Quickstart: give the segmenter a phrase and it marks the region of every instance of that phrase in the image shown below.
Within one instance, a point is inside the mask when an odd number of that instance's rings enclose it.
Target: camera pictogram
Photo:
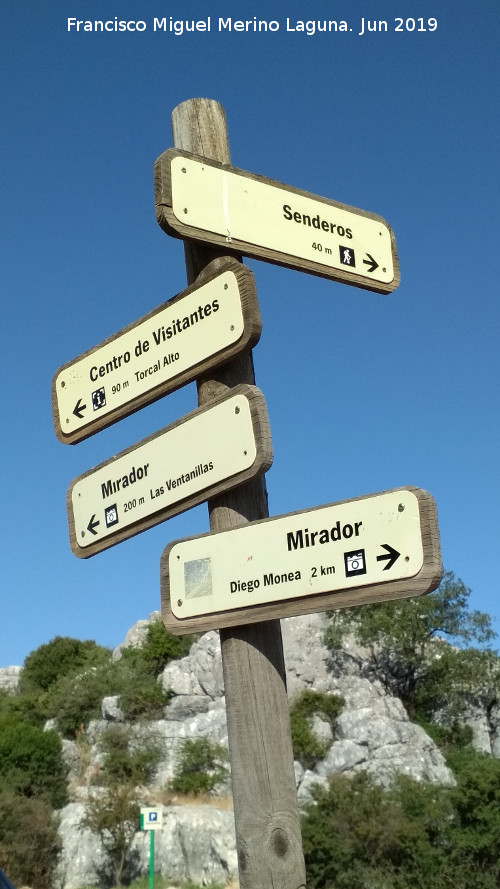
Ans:
[[[349,577],[366,574],[366,566],[365,553],[364,549],[344,553],[345,572],[347,577]]]

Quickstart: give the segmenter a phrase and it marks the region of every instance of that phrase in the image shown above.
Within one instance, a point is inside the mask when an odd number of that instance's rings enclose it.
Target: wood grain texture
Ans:
[[[305,889],[305,875],[296,792],[280,622],[275,620],[220,631],[225,688],[239,875],[241,889]],[[230,163],[224,110],[219,103],[206,99],[193,99],[178,105],[171,116],[175,146],[217,162]],[[210,500],[208,504],[211,531],[225,530],[268,515],[265,481],[262,476]],[[242,382],[251,384],[255,382],[251,350],[198,379],[198,403],[204,404]],[[221,262],[228,249],[186,241],[185,253],[188,282],[192,283],[210,261]]]
[[[203,502],[209,497],[217,496],[265,472],[272,464],[272,445],[265,401],[262,394],[256,387],[242,384],[226,392],[186,415],[182,418],[95,467],[72,481],[68,490],[66,500],[71,548],[74,554],[80,558],[87,558],[94,555]],[[181,499],[175,503],[160,508],[148,516],[120,530],[85,547],[79,547],[75,526],[72,502],[72,492],[77,483],[92,476],[96,472],[108,466],[112,466],[118,459],[135,453],[140,447],[169,432],[187,423],[206,411],[238,394],[243,395],[248,401],[257,450],[256,457],[251,467],[205,488],[192,496]]]
[[[155,202],[157,220],[161,228],[170,235],[177,238],[189,239],[217,246],[226,253],[243,254],[289,268],[305,271],[314,275],[383,294],[388,294],[396,289],[400,282],[400,272],[394,233],[385,220],[379,215],[320,196],[309,193],[295,187],[231,166],[228,161],[218,162],[203,159],[207,166],[222,168],[227,171],[267,185],[271,188],[284,189],[292,195],[313,199],[328,209],[336,209],[354,213],[358,216],[382,223],[390,232],[391,248],[394,272],[393,280],[389,283],[371,280],[365,275],[357,275],[351,270],[327,267],[323,264],[293,256],[256,244],[251,244],[232,237],[229,245],[225,235],[217,232],[207,232],[183,222],[177,218],[173,211],[171,167],[172,159],[179,156],[200,160],[198,153],[169,149],[157,158],[154,168]]]
[[[194,380],[199,376],[232,359],[240,352],[248,350],[258,342],[261,330],[261,320],[256,294],[254,278],[251,270],[233,258],[227,257],[223,260],[211,263],[203,271],[194,284],[131,324],[121,329],[117,333],[60,367],[54,376],[52,383],[52,410],[54,427],[57,438],[63,443],[76,444],[125,417]],[[93,413],[92,422],[68,434],[65,433],[57,399],[56,384],[59,377],[66,371],[70,373],[75,364],[115,341],[124,334],[134,330],[140,324],[149,320],[153,321],[160,312],[178,305],[179,311],[182,311],[182,301],[202,286],[214,280],[226,271],[232,271],[236,277],[241,298],[244,327],[243,333],[239,340],[231,345],[158,385],[153,385],[149,391],[135,397],[128,402],[105,414]],[[90,382],[87,389],[100,385]]]
[[[173,614],[170,605],[169,560],[170,551],[179,541],[173,541],[163,552],[160,564],[160,571],[163,621],[170,632],[179,635],[244,624],[361,605],[377,603],[428,594],[439,586],[443,572],[437,516],[434,499],[429,493],[419,488],[409,486],[393,490],[408,490],[414,492],[419,502],[420,522],[424,559],[423,567],[415,577],[364,586],[328,593],[322,593],[243,608],[207,615],[191,617],[179,621]],[[370,499],[367,497],[361,497],[332,504],[326,504],[307,511],[307,516],[326,506],[334,506]],[[270,518],[253,524],[263,524],[274,521]],[[299,510],[282,517],[300,515]]]

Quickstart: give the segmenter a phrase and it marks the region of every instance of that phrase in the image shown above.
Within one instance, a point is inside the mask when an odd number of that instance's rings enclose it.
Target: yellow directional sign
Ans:
[[[196,505],[211,497],[237,486],[266,471],[273,461],[266,407],[262,394],[256,387],[243,384],[230,390],[230,394],[213,401],[74,480],[68,489],[67,502],[71,547],[77,557],[86,558]]]
[[[165,626],[174,633],[190,632],[311,612],[424,594],[437,587],[442,575],[442,570],[435,504],[431,495],[419,488],[403,488],[251,523],[230,530],[174,542],[163,553],[161,566],[162,610]]]
[[[387,223],[380,216],[290,187],[275,181],[170,148],[158,158],[155,165],[155,200],[158,223],[167,233],[180,237],[201,240],[233,251],[315,274],[348,284],[383,293],[392,292],[399,285],[399,270],[394,236]]]
[[[253,276],[250,270],[235,260],[230,259],[195,284],[150,313],[59,369],[54,378],[52,388],[54,426],[58,438],[65,443],[76,443],[149,403],[189,382],[208,370],[255,344],[260,336],[261,324]]]

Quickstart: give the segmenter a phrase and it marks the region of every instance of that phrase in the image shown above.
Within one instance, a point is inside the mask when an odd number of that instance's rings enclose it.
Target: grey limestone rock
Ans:
[[[237,874],[233,811],[223,811],[210,806],[172,806],[163,808],[163,828],[155,833],[155,872],[165,876],[177,883],[189,882],[204,885],[215,883],[224,884]],[[55,883],[58,889],[77,889],[82,886],[97,886],[102,884],[102,875],[110,868],[107,856],[98,837],[88,829],[81,826],[86,806],[78,801],[66,806],[60,813],[60,832],[62,843]],[[135,875],[147,874],[149,865],[149,840],[147,832],[137,832],[129,855]]]
[[[213,630],[205,634],[191,646],[189,655],[177,661],[170,662],[165,668],[161,676],[160,680],[165,691],[171,691],[176,695],[181,695],[211,700],[221,698],[224,692],[220,648],[219,634]]]
[[[233,812],[220,810],[213,806],[175,806],[164,809],[162,830],[158,836],[158,842],[155,846],[155,859],[160,872],[176,882],[191,882],[201,886],[213,883],[224,884],[237,875],[237,862]]]
[[[311,729],[327,749],[326,755],[310,770],[295,762],[295,772],[300,804],[310,801],[315,783],[326,787],[330,777],[368,771],[380,785],[388,786],[398,772],[419,780],[451,786],[455,781],[436,745],[421,728],[410,721],[401,700],[389,694],[370,667],[365,651],[351,639],[346,640],[341,650],[332,654],[323,643],[326,615],[318,614],[283,620],[282,625],[288,691],[290,702],[307,689],[340,696],[344,702],[334,728],[318,715],[311,722]],[[55,889],[99,885],[106,865],[106,854],[98,837],[80,826],[89,792],[96,793],[102,765],[99,738],[114,722],[128,726],[133,746],[142,747],[152,744],[160,748],[160,760],[149,786],[138,790],[145,804],[155,803],[172,777],[183,740],[202,737],[227,748],[227,729],[219,634],[212,630],[194,642],[187,657],[168,663],[158,680],[173,695],[159,720],[127,724],[115,695],[102,700],[102,719],[92,720],[77,740],[63,740],[63,756],[69,768],[69,790],[72,801],[59,813],[62,847]],[[155,835],[155,858],[158,871],[175,882],[224,883],[237,874],[233,812],[222,808],[222,800],[213,799],[214,805],[170,805],[164,808],[164,828]],[[500,707],[493,693],[470,701],[464,722],[472,727],[476,748],[500,757]],[[161,618],[155,611],[147,619],[136,622],[112,656],[119,659],[124,648],[143,645],[150,624]],[[147,874],[149,853],[147,835],[138,830],[133,843],[133,856],[138,874]],[[20,667],[0,669],[0,688],[13,693],[18,689]],[[229,783],[220,792],[227,795],[230,791]],[[53,720],[45,728],[56,728]]]
[[[0,691],[4,691],[8,694],[15,694],[19,689],[20,678],[22,667],[18,666],[7,666],[9,667],[0,668]]]
[[[125,720],[125,716],[118,703],[119,696],[115,695],[107,696],[102,699],[101,710],[103,719],[112,722],[122,722]]]
[[[449,785],[455,781],[437,747],[421,728],[411,723],[401,701],[389,694],[363,663],[363,651],[349,640],[344,649],[333,656],[323,643],[326,616],[312,615],[282,621],[288,692],[291,701],[307,688],[342,697],[343,705],[334,730],[323,718],[315,717],[310,726],[327,748],[327,754],[311,769],[306,770],[298,763],[294,764],[300,804],[309,802],[314,784],[326,786],[330,777],[337,774],[353,775],[362,770],[370,772],[379,784],[388,785],[398,771],[419,780]],[[202,737],[227,748],[227,729],[219,636],[213,630],[194,642],[188,656],[168,664],[159,678],[163,688],[173,694],[160,720],[129,725],[133,744],[140,746],[153,742],[161,748],[161,758],[149,786],[140,790],[147,805],[156,799],[172,777],[183,740]],[[233,814],[220,808],[215,798],[213,806],[173,805],[164,808],[164,826],[155,837],[155,855],[159,871],[174,882],[224,883],[237,874]],[[100,872],[105,864],[105,854],[97,838],[79,826],[89,788],[94,791],[102,761],[98,740],[112,723],[123,719],[116,697],[104,698],[101,719],[92,721],[78,742],[64,741],[64,756],[71,769],[73,802],[61,812],[60,830],[63,846],[59,869],[59,889],[98,885]],[[114,653],[119,657],[124,645],[140,645],[151,621],[159,618],[156,612],[145,621],[139,621]],[[139,873],[148,873],[148,850],[146,836],[138,831],[134,840],[133,851]],[[500,709],[489,714],[489,725],[500,723]],[[229,782],[220,793],[229,794]]]
[[[417,780],[427,780],[446,785],[454,785],[454,779],[441,754],[424,730],[410,722],[402,702],[387,693],[379,682],[364,677],[361,669],[354,669],[353,664],[361,658],[360,649],[356,647],[356,657],[347,656],[352,669],[346,672],[340,656],[333,662],[323,642],[325,615],[319,614],[306,616],[282,622],[286,659],[292,679],[291,695],[295,696],[308,688],[339,695],[344,703],[336,724],[336,736],[324,760],[317,764],[312,773],[324,779],[334,774],[352,774],[360,770],[370,771],[379,783],[387,785],[398,771],[407,774]],[[305,774],[306,787],[299,786],[301,799],[308,799],[312,776]]]
[[[107,856],[98,837],[88,829],[80,826],[85,813],[85,807],[84,803],[72,802],[59,812],[59,833],[62,843],[62,847],[58,862],[55,883],[61,889],[72,889],[77,887],[99,885],[99,874],[106,866]]]
[[[114,649],[112,656],[112,660],[120,660],[122,656],[122,650],[129,647],[134,648],[140,648],[146,640],[148,630],[150,625],[155,622],[161,620],[161,614],[158,610],[150,614],[147,619],[142,619],[136,622],[128,631],[123,642]]]

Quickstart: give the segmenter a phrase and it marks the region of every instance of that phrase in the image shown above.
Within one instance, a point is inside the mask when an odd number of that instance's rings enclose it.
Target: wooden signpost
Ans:
[[[75,479],[68,489],[67,505],[72,551],[85,559],[207,499],[211,533],[170,544],[161,559],[162,612],[165,625],[176,634],[220,628],[240,889],[306,889],[280,622],[282,616],[423,594],[437,587],[442,573],[435,506],[432,497],[420,488],[404,488],[269,519],[264,474],[273,461],[264,398],[255,385],[251,349],[260,336],[260,320],[252,274],[239,262],[241,253],[372,291],[388,294],[399,285],[399,268],[393,232],[379,216],[231,167],[224,112],[218,103],[198,98],[180,104],[171,115],[175,147],[160,155],[154,168],[157,221],[168,234],[184,239],[188,289],[58,370],[52,385],[54,427],[61,442],[73,444],[196,378],[199,409]]]
[[[176,635],[250,622],[422,595],[436,588],[442,576],[442,569],[435,503],[428,493],[418,488],[403,488],[255,522],[227,531],[172,542],[164,551],[161,561],[162,613],[166,627]]]
[[[256,387],[242,385],[190,414],[74,480],[68,490],[67,503],[71,547],[76,556],[86,558],[147,529],[204,501],[209,497],[239,485],[268,469],[272,461],[271,441],[264,398]]]
[[[280,621],[274,620],[220,629],[220,635],[226,706],[240,889],[301,889],[306,885],[295,777]],[[218,103],[203,99],[187,101],[176,107],[171,115],[175,147],[228,165],[230,160],[224,111]],[[210,531],[221,531],[266,517],[268,513],[264,476],[259,476],[240,487],[208,500]],[[205,375],[198,380],[198,400],[202,405],[241,382],[254,384],[252,353],[239,356],[213,373]],[[185,251],[188,283],[192,283],[210,260],[227,254],[227,246],[207,247],[204,243],[186,240]]]
[[[206,272],[201,280],[158,308],[58,370],[52,384],[53,417],[56,434],[60,441],[73,444],[82,440],[196,378],[201,374],[255,345],[260,335],[261,323],[253,276],[250,270],[229,257],[218,269]]]
[[[381,293],[389,293],[399,285],[399,269],[393,232],[381,217],[241,170],[178,150],[170,149],[158,158],[155,165],[155,202],[158,222],[167,233],[179,237],[200,240],[219,247]]]

